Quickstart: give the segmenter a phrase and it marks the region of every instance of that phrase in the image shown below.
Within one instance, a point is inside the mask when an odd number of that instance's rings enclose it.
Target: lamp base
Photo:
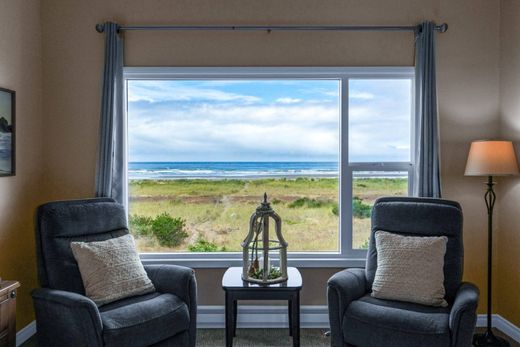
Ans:
[[[477,347],[508,347],[510,346],[509,342],[504,339],[500,337],[495,336],[491,331],[487,331],[486,333],[480,334],[475,334],[473,337],[473,345]]]

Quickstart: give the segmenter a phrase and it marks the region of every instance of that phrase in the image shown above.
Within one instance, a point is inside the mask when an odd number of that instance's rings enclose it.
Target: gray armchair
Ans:
[[[389,197],[378,199],[373,207],[371,235],[365,269],[348,269],[335,274],[328,281],[328,295],[329,317],[331,329],[331,346],[336,347],[351,345],[362,347],[367,346],[397,346],[401,347],[432,346],[470,346],[477,318],[476,313],[479,291],[472,283],[461,283],[463,267],[462,213],[460,205],[454,201],[424,198]],[[448,237],[444,268],[444,284],[449,307],[433,307],[404,302],[377,299],[370,296],[371,288],[377,267],[377,252],[373,235],[378,229],[406,235],[425,236],[443,235]]]
[[[145,270],[156,288],[156,292],[124,299],[98,307],[92,300],[85,296],[81,276],[70,247],[70,241],[100,241],[128,234],[124,207],[107,198],[53,202],[40,206],[37,212],[36,238],[39,280],[42,288],[36,289],[32,293],[36,315],[38,345],[46,346],[195,346],[196,328],[196,282],[193,270],[185,267],[170,265],[145,265]]]

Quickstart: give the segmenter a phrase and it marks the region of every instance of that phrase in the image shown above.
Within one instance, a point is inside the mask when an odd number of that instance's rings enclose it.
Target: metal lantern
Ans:
[[[284,240],[281,230],[281,218],[274,211],[267,200],[267,194],[264,194],[264,200],[252,215],[250,219],[249,228],[249,233],[241,245],[243,249],[243,267],[242,280],[249,282],[263,284],[272,284],[287,281],[287,249],[288,243]],[[275,233],[274,232],[275,239],[271,239],[270,234],[270,220],[274,221]]]

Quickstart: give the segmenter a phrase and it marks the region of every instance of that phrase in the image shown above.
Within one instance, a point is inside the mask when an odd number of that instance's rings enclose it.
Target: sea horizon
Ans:
[[[155,161],[151,162],[129,162],[129,179],[246,179],[275,178],[320,177],[327,178],[338,177],[338,162],[294,161],[198,161],[183,162],[166,161],[164,162]]]
[[[164,180],[187,179],[251,179],[282,178],[295,179],[300,177],[315,178],[337,178],[339,174],[338,162],[328,161],[188,161],[151,161],[147,162],[128,162],[128,177],[132,180]],[[390,178],[405,177],[405,173],[393,172],[380,172],[374,171],[354,175],[358,177],[386,177]]]

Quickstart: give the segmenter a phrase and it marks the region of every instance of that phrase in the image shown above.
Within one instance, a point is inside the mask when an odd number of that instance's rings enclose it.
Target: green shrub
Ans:
[[[153,219],[149,217],[138,215],[130,215],[129,220],[129,227],[133,234],[137,236],[152,236],[151,223],[152,225]]]
[[[355,196],[353,198],[353,217],[360,218],[369,218],[371,215],[371,206],[367,204],[364,203],[359,197]]]
[[[320,200],[312,199],[308,199],[307,203],[307,207],[310,208],[319,208],[329,203]]]
[[[291,208],[296,208],[303,207],[305,204],[307,198],[299,198],[288,204],[288,207]]]
[[[334,204],[331,211],[332,211],[332,214],[336,216],[339,216],[339,208],[337,203],[334,203]]]
[[[295,200],[289,204],[288,205],[289,208],[298,208],[306,206],[308,208],[319,208],[324,206],[328,204],[330,204],[330,202],[322,201],[323,200],[312,199],[305,197],[303,197]]]
[[[323,207],[328,205],[332,206],[331,210],[334,215],[339,216],[339,209],[338,204],[333,202],[314,199],[304,197],[295,200],[288,205],[289,208],[299,208],[303,207],[312,208],[318,208]],[[371,215],[371,206],[363,202],[359,197],[355,196],[353,199],[353,216],[359,218],[369,218]]]
[[[191,252],[220,252],[225,251],[225,247],[220,247],[216,244],[210,241],[208,241],[202,238],[198,238],[195,244],[190,244],[187,249]]]
[[[360,247],[362,249],[368,249],[369,247],[369,239],[366,239]]]
[[[185,226],[185,221],[181,218],[172,218],[168,213],[163,213],[155,217],[151,224],[151,229],[153,234],[157,239],[161,246],[170,247],[175,247],[181,244],[184,239],[188,237],[188,233],[184,230]]]
[[[363,203],[363,201],[359,198],[354,196],[353,201],[353,216],[357,218],[369,218],[371,215],[371,206],[367,204]],[[333,203],[331,211],[334,216],[339,216],[339,207],[337,203]]]

